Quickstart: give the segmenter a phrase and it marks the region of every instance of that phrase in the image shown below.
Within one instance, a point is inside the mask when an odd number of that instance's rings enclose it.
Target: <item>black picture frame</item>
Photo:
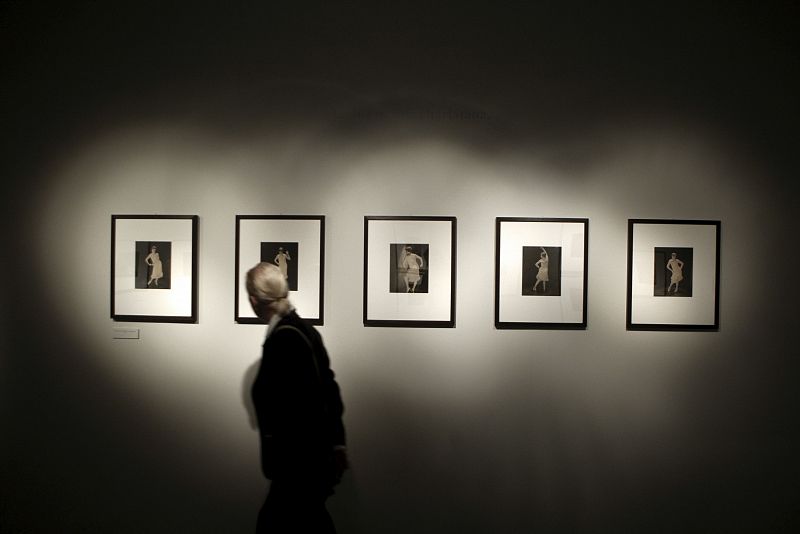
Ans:
[[[453,217],[436,216],[364,216],[364,261],[363,324],[368,327],[449,328],[455,327],[456,308],[455,304],[456,286],[457,219]]]
[[[325,215],[235,215],[235,266],[234,321],[240,324],[263,324],[262,320],[256,317],[249,305],[244,280],[247,271],[261,260],[281,263],[285,266],[290,289],[290,299],[300,315],[314,325],[324,325],[325,220]],[[287,254],[288,261],[277,260],[279,248],[284,248]]]
[[[501,217],[497,217],[495,223],[495,329],[585,329],[587,325],[587,306],[589,218]]]
[[[683,331],[717,331],[719,327],[719,305],[721,221],[712,220],[628,219],[626,326],[626,330]]]
[[[113,321],[126,322],[197,323],[198,267],[198,233],[199,217],[195,215],[111,215],[110,316]],[[145,255],[148,249],[159,256]]]

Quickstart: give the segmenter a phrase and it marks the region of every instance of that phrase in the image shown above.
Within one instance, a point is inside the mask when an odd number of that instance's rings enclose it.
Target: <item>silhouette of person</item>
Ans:
[[[538,269],[536,277],[536,282],[532,291],[536,292],[540,282],[543,286],[543,291],[547,292],[546,284],[549,280],[549,256],[544,248],[540,247],[542,251],[540,255],[540,259],[534,264]]]
[[[288,298],[288,284],[280,268],[270,262],[262,262],[249,270],[246,276],[246,285],[251,305],[256,315],[268,325],[260,366],[251,390],[260,436],[262,472],[271,482],[269,493],[258,515],[256,533],[335,533],[335,528],[324,503],[348,466],[342,417],[344,408],[327,352],[316,329],[298,316]]]
[[[414,293],[421,279],[420,269],[424,267],[424,261],[420,256],[413,252],[412,247],[406,246],[403,251],[403,255],[401,259],[401,265],[405,270],[404,279],[406,286],[406,292]]]
[[[667,270],[671,272],[671,277],[670,284],[667,290],[668,294],[674,284],[675,287],[674,293],[678,293],[679,284],[683,279],[683,270],[684,262],[677,258],[677,254],[673,252],[666,265]]]
[[[151,283],[155,282],[155,286],[158,287],[158,282],[163,276],[163,268],[160,256],[155,245],[151,245],[150,253],[144,260],[147,265],[152,269],[147,285],[149,287]]]

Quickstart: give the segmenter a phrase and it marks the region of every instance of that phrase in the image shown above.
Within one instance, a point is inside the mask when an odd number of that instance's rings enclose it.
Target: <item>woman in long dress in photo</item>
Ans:
[[[410,246],[406,246],[403,251],[403,255],[401,259],[401,267],[405,270],[404,279],[406,286],[406,292],[415,293],[417,286],[421,279],[420,269],[424,267],[424,263],[422,258],[419,255],[415,254]]]
[[[671,259],[667,261],[666,268],[671,274],[670,284],[666,292],[669,293],[673,285],[675,286],[674,294],[678,292],[679,282],[683,280],[682,270],[684,265],[684,262],[677,258],[677,255],[674,251],[671,255]]]
[[[152,245],[150,253],[144,260],[147,265],[151,268],[151,273],[147,284],[148,288],[154,281],[156,287],[158,287],[158,282],[163,276],[163,269],[159,254],[155,245]]]
[[[542,283],[543,291],[546,292],[546,284],[549,280],[548,266],[549,264],[549,256],[544,248],[540,247],[542,251],[540,255],[540,259],[534,264],[538,269],[536,277],[536,282],[532,291],[536,292],[540,283]]]
[[[288,279],[288,262],[291,258],[287,250],[286,251],[283,247],[279,247],[277,255],[274,259],[274,263],[279,267],[284,276],[284,277]]]

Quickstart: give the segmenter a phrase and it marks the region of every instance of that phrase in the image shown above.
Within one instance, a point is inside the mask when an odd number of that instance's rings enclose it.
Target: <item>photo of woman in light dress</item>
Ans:
[[[284,276],[288,279],[289,277],[289,271],[288,262],[292,259],[287,250],[282,247],[279,247],[278,252],[273,261],[280,269]]]
[[[160,279],[164,277],[162,262],[156,246],[152,245],[150,249],[150,254],[143,260],[151,270],[147,284],[148,288],[153,282],[156,287],[158,287]]]
[[[537,293],[538,284],[542,283],[543,292],[547,292],[547,283],[549,280],[549,258],[546,250],[542,247],[540,247],[542,251],[539,260],[535,263],[535,267],[537,267],[538,271],[536,275],[536,282],[532,290]]]
[[[682,247],[671,246],[667,247],[654,247],[653,297],[683,297],[688,298],[692,297],[693,281],[693,266],[694,252],[692,247]]]
[[[287,241],[271,241],[260,243],[260,261],[273,264],[278,267],[286,278],[289,285],[289,291],[298,291],[299,278],[300,254],[299,243]]]
[[[679,288],[679,284],[683,279],[683,272],[684,262],[677,258],[677,254],[672,251],[671,258],[666,265],[666,269],[671,273],[670,284],[667,290],[668,294],[674,285],[675,286],[674,293],[677,293]]]
[[[424,262],[422,258],[414,252],[411,246],[406,246],[403,250],[403,254],[401,258],[401,265],[405,272],[404,277],[406,288],[406,292],[411,293],[415,293],[417,287],[420,282],[421,278],[420,270],[424,268]]]
[[[519,288],[521,296],[540,297],[561,297],[561,261],[562,247],[537,245],[531,244],[522,247],[522,259],[520,267],[520,283]]]

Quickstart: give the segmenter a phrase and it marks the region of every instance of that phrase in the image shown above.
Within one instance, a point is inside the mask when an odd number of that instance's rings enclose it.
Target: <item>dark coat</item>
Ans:
[[[295,483],[333,485],[333,451],[335,446],[345,444],[345,434],[342,420],[343,406],[339,389],[330,366],[329,358],[318,331],[292,311],[280,320],[264,343],[261,364],[252,388],[252,394],[260,431],[262,468],[266,478]]]

